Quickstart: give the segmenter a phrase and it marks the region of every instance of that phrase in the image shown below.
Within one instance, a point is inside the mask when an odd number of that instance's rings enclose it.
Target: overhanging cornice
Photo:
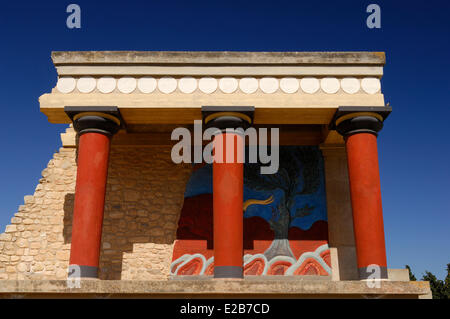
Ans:
[[[40,96],[40,108],[51,123],[69,123],[70,119],[64,111],[64,106],[90,106],[116,105],[127,124],[134,125],[171,124],[190,124],[196,119],[201,119],[201,105],[234,106],[255,106],[254,123],[262,125],[271,124],[296,124],[329,125],[339,105],[381,107],[385,105],[380,83],[386,56],[381,52],[255,52],[151,51],[72,51],[68,52],[52,52],[52,58],[58,74],[58,83],[51,93]]]
[[[108,64],[194,64],[202,65],[209,64],[229,64],[252,65],[264,64],[315,65],[319,64],[332,65],[344,64],[349,65],[353,64],[358,65],[378,65],[383,66],[385,63],[385,52],[253,52],[231,51],[54,51],[52,54],[52,59],[55,66],[69,64],[97,64],[101,63]]]

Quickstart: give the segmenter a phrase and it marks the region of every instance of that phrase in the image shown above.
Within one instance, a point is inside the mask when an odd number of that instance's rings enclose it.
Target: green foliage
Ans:
[[[442,280],[438,280],[435,275],[428,271],[425,271],[425,274],[422,279],[424,281],[428,281],[430,282],[430,286],[432,293],[433,299],[447,299],[444,284]]]
[[[411,269],[409,265],[406,265],[405,268],[408,269],[409,275],[409,280],[411,281],[415,281],[417,280],[413,273],[412,273]]]
[[[448,264],[447,265],[447,275],[444,281],[444,288],[446,299],[450,299],[450,263]]]
[[[450,262],[447,266],[447,274],[445,280],[441,280],[437,279],[435,275],[428,271],[426,271],[421,280],[424,281],[429,281],[430,285],[430,288],[432,292],[433,299],[450,299]],[[415,281],[416,279],[408,265],[405,266],[409,271],[410,276],[410,280]]]

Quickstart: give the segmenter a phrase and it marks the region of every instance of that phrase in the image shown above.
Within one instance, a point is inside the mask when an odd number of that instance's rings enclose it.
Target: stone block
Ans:
[[[17,226],[15,225],[7,225],[5,231],[7,233],[12,233],[17,231]]]
[[[408,269],[388,269],[388,279],[392,281],[409,281],[409,273]]]
[[[24,248],[29,246],[29,244],[27,240],[22,238],[21,238],[16,241],[16,245],[20,248]]]
[[[12,237],[12,235],[8,233],[4,233],[0,234],[0,241],[8,242],[11,241]]]
[[[31,195],[26,195],[28,196],[24,196],[24,204],[26,205],[33,204],[34,202],[34,197]]]
[[[30,267],[31,266],[27,263],[22,262],[17,265],[17,271],[22,272],[24,272],[29,271]]]

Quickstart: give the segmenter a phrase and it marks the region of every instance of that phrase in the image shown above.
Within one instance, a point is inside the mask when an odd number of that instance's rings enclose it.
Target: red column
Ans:
[[[353,220],[358,266],[361,279],[376,278],[378,272],[381,278],[387,278],[387,267],[381,196],[377,146],[377,138],[375,134],[363,132],[350,135],[346,137],[346,146],[348,162],[348,168],[353,216]]]
[[[243,168],[242,153],[237,150],[243,150],[243,137],[235,133],[224,133],[214,138],[214,147],[215,153],[213,167],[213,209],[214,213],[213,218],[214,228],[214,278],[243,278]],[[229,144],[234,140],[234,146]],[[232,157],[230,152],[234,152]]]
[[[70,262],[69,273],[74,271],[82,272],[75,277],[98,277],[97,272],[98,272],[100,248],[105,198],[108,164],[110,141],[110,137],[104,134],[93,132],[88,132],[81,135],[79,139],[78,158],[78,165],[75,196],[71,246]]]

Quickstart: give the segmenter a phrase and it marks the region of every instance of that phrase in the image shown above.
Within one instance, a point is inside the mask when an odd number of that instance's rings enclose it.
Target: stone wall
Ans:
[[[326,188],[329,241],[333,273],[333,280],[359,280],[357,264],[356,250],[354,238],[353,222],[347,163],[346,151],[344,145],[330,145],[322,144],[321,148],[324,159]]]
[[[112,146],[111,150],[102,239],[99,278],[104,279],[150,280],[167,279],[169,275],[169,268],[179,215],[183,201],[185,185],[191,170],[189,166],[173,164],[170,157],[171,148],[167,146],[141,147]],[[42,173],[42,177],[33,196],[25,196],[24,203],[11,220],[4,233],[0,234],[0,279],[66,279],[70,252],[71,231],[76,173],[76,148],[62,148],[54,156]]]

